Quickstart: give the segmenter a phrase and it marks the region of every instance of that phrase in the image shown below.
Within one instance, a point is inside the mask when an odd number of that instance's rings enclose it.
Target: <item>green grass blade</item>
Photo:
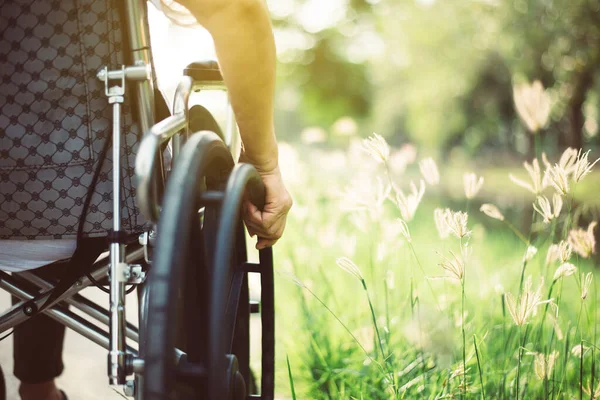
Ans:
[[[289,358],[290,357],[286,355],[287,366],[289,378],[290,385],[292,398],[294,400],[296,400],[296,395],[295,390],[294,381],[291,369]]]

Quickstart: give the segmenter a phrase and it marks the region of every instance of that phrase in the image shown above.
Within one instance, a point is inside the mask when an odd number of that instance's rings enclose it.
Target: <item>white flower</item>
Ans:
[[[477,175],[474,173],[465,173],[463,178],[465,193],[467,199],[471,199],[475,197],[480,190],[484,182],[484,178],[482,177],[477,178]]]
[[[568,240],[572,247],[574,251],[580,255],[585,258],[589,258],[591,254],[595,253],[595,244],[594,229],[598,222],[592,221],[588,227],[587,231],[580,228],[578,229],[574,229],[570,231]]]
[[[362,282],[364,279],[360,270],[353,261],[345,257],[341,257],[336,260],[336,263],[340,268],[354,276],[359,280]]]
[[[600,159],[600,158],[590,164],[588,160],[588,156],[590,152],[590,150],[582,154],[580,149],[579,151],[577,160],[573,168],[573,180],[576,182],[580,182],[585,176],[589,174],[594,166]]]
[[[434,219],[437,230],[440,238],[443,239],[447,238],[451,233],[445,218],[445,210],[437,207],[434,211]]]
[[[488,216],[492,218],[497,219],[501,221],[504,221],[504,217],[502,213],[500,211],[495,205],[486,203],[486,204],[481,205],[480,210]]]
[[[549,247],[546,258],[546,266],[556,261],[560,261],[562,263],[566,263],[571,257],[573,249],[571,245],[568,241],[562,241],[558,244],[553,244]]]
[[[390,148],[388,144],[384,138],[376,133],[372,133],[374,135],[362,141],[362,145],[365,152],[366,152],[378,162],[384,163],[388,160],[390,152]]]
[[[555,362],[559,355],[558,351],[553,351],[552,353],[547,355],[540,353],[535,353],[535,359],[534,368],[536,376],[541,380],[548,379],[550,378]]]
[[[406,241],[410,243],[412,241],[410,233],[408,226],[406,222],[400,218],[398,218],[400,232],[406,240]]]
[[[535,315],[539,305],[551,302],[552,299],[542,301],[542,290],[544,283],[543,277],[537,291],[532,291],[532,279],[530,275],[524,285],[523,291],[516,302],[514,298],[510,292],[505,294],[507,308],[516,326],[520,326],[526,324],[531,316]]]
[[[545,179],[543,179],[538,159],[534,159],[530,165],[527,161],[523,164],[531,179],[532,183],[528,183],[509,174],[509,178],[517,185],[526,189],[536,195],[539,195],[547,185]]]
[[[584,275],[582,272],[581,279],[581,299],[584,300],[587,298],[589,289],[590,286],[593,278],[593,274],[591,272]]]
[[[569,174],[571,173],[577,161],[578,156],[578,152],[576,149],[569,147],[562,154],[559,160],[558,165],[562,168]],[[552,164],[548,160],[546,155],[543,151],[542,155],[542,159],[546,168],[552,168]]]
[[[513,87],[513,95],[516,108],[518,114],[527,127],[532,133],[536,133],[539,129],[545,126],[548,120],[551,106],[549,94],[545,91],[543,86],[539,80],[535,80],[531,85],[525,83]]]
[[[419,165],[421,173],[426,182],[430,185],[437,185],[440,179],[438,170],[437,166],[435,162],[432,158],[427,158],[420,161]]]
[[[569,172],[562,167],[558,164],[556,164],[552,167],[546,169],[545,173],[544,180],[547,184],[551,184],[557,191],[559,194],[564,195],[568,193],[570,188],[568,178]]]
[[[450,251],[452,258],[450,259],[438,253],[443,260],[442,262],[438,264],[441,267],[448,273],[451,275],[448,278],[455,280],[462,281],[464,274],[464,261],[455,254],[454,252]]]
[[[533,205],[534,209],[544,218],[543,222],[547,224],[552,220],[559,217],[563,204],[562,196],[556,193],[553,196],[553,204],[551,205],[549,200],[544,196],[539,196],[537,199],[537,205],[535,202]]]
[[[465,212],[460,212],[462,211],[455,212],[447,208],[444,213],[445,220],[447,225],[451,232],[459,238],[463,238],[471,233],[468,229],[467,225],[468,219],[468,214]]]
[[[421,179],[420,184],[418,190],[416,186],[412,180],[410,184],[411,192],[406,196],[403,191],[399,189],[396,192],[396,203],[401,213],[402,218],[406,221],[410,221],[413,219],[417,209],[423,197],[425,190],[425,183]]]
[[[584,355],[589,348],[588,347],[581,344],[578,344],[572,348],[571,352],[575,357],[580,358]]]
[[[528,262],[532,260],[535,256],[537,254],[538,250],[536,247],[530,245],[527,249],[523,258],[524,263],[525,262]]]
[[[576,266],[570,263],[563,263],[555,272],[553,279],[555,281],[560,279],[574,274],[577,270]]]

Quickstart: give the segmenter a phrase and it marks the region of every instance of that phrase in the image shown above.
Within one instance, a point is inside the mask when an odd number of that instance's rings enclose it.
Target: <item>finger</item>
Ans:
[[[261,250],[268,247],[272,247],[277,241],[277,239],[269,239],[259,238],[258,243],[257,241],[256,249]]]

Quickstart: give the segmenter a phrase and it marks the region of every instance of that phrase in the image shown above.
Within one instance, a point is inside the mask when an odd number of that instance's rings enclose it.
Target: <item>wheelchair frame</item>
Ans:
[[[17,276],[39,288],[39,294],[26,289],[16,278],[0,270],[0,288],[22,300],[0,315],[0,333],[15,327],[41,312],[108,350],[108,375],[110,385],[124,385],[125,394],[141,400],[142,394],[139,386],[143,380],[144,360],[138,353],[143,341],[147,292],[145,272],[136,263],[148,258],[148,247],[154,240],[153,232],[147,232],[140,236],[139,245],[125,245],[120,237],[120,170],[121,105],[124,101],[126,82],[134,83],[140,129],[145,133],[140,145],[135,167],[138,180],[137,195],[138,206],[145,217],[156,227],[160,212],[160,202],[164,191],[165,174],[162,156],[163,146],[171,140],[174,161],[191,133],[189,126],[189,100],[192,92],[203,89],[225,89],[222,81],[198,81],[189,76],[183,77],[176,91],[172,115],[155,124],[154,109],[154,92],[151,70],[151,52],[144,0],[126,0],[126,23],[134,64],[110,71],[107,66],[98,73],[98,78],[104,82],[108,101],[113,108],[113,232],[109,239],[109,252],[98,259],[88,277],[84,274],[67,290],[46,305],[55,288],[54,284],[29,271],[16,273]],[[110,305],[106,308],[83,297],[79,292],[108,276],[110,280]],[[127,322],[125,314],[125,287],[129,284],[138,285],[139,328]],[[228,103],[226,143],[230,149],[240,145],[231,108]],[[109,329],[104,329],[60,305],[70,305]],[[261,254],[261,264],[244,263],[245,272],[261,272],[263,254]],[[273,315],[262,315],[263,324],[273,328]],[[272,360],[274,356],[272,339],[264,350]],[[272,265],[271,272],[262,282],[272,285]],[[138,349],[126,345],[126,338],[138,344]],[[184,353],[174,348],[175,359],[180,360]],[[250,313],[258,312],[258,304],[252,304]],[[224,200],[216,193],[212,193],[215,202]],[[272,395],[249,397],[269,399]],[[272,313],[272,292],[268,301]],[[126,379],[135,373],[135,381]],[[271,381],[267,390],[273,392]],[[267,259],[272,263],[270,250]],[[267,368],[272,374],[272,365]],[[263,356],[263,375],[265,365]]]

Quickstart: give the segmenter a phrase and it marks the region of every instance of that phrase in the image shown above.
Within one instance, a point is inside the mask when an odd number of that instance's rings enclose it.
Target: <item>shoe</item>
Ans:
[[[63,400],[68,400],[68,398],[66,394],[63,390],[60,390],[60,392],[62,395]]]

